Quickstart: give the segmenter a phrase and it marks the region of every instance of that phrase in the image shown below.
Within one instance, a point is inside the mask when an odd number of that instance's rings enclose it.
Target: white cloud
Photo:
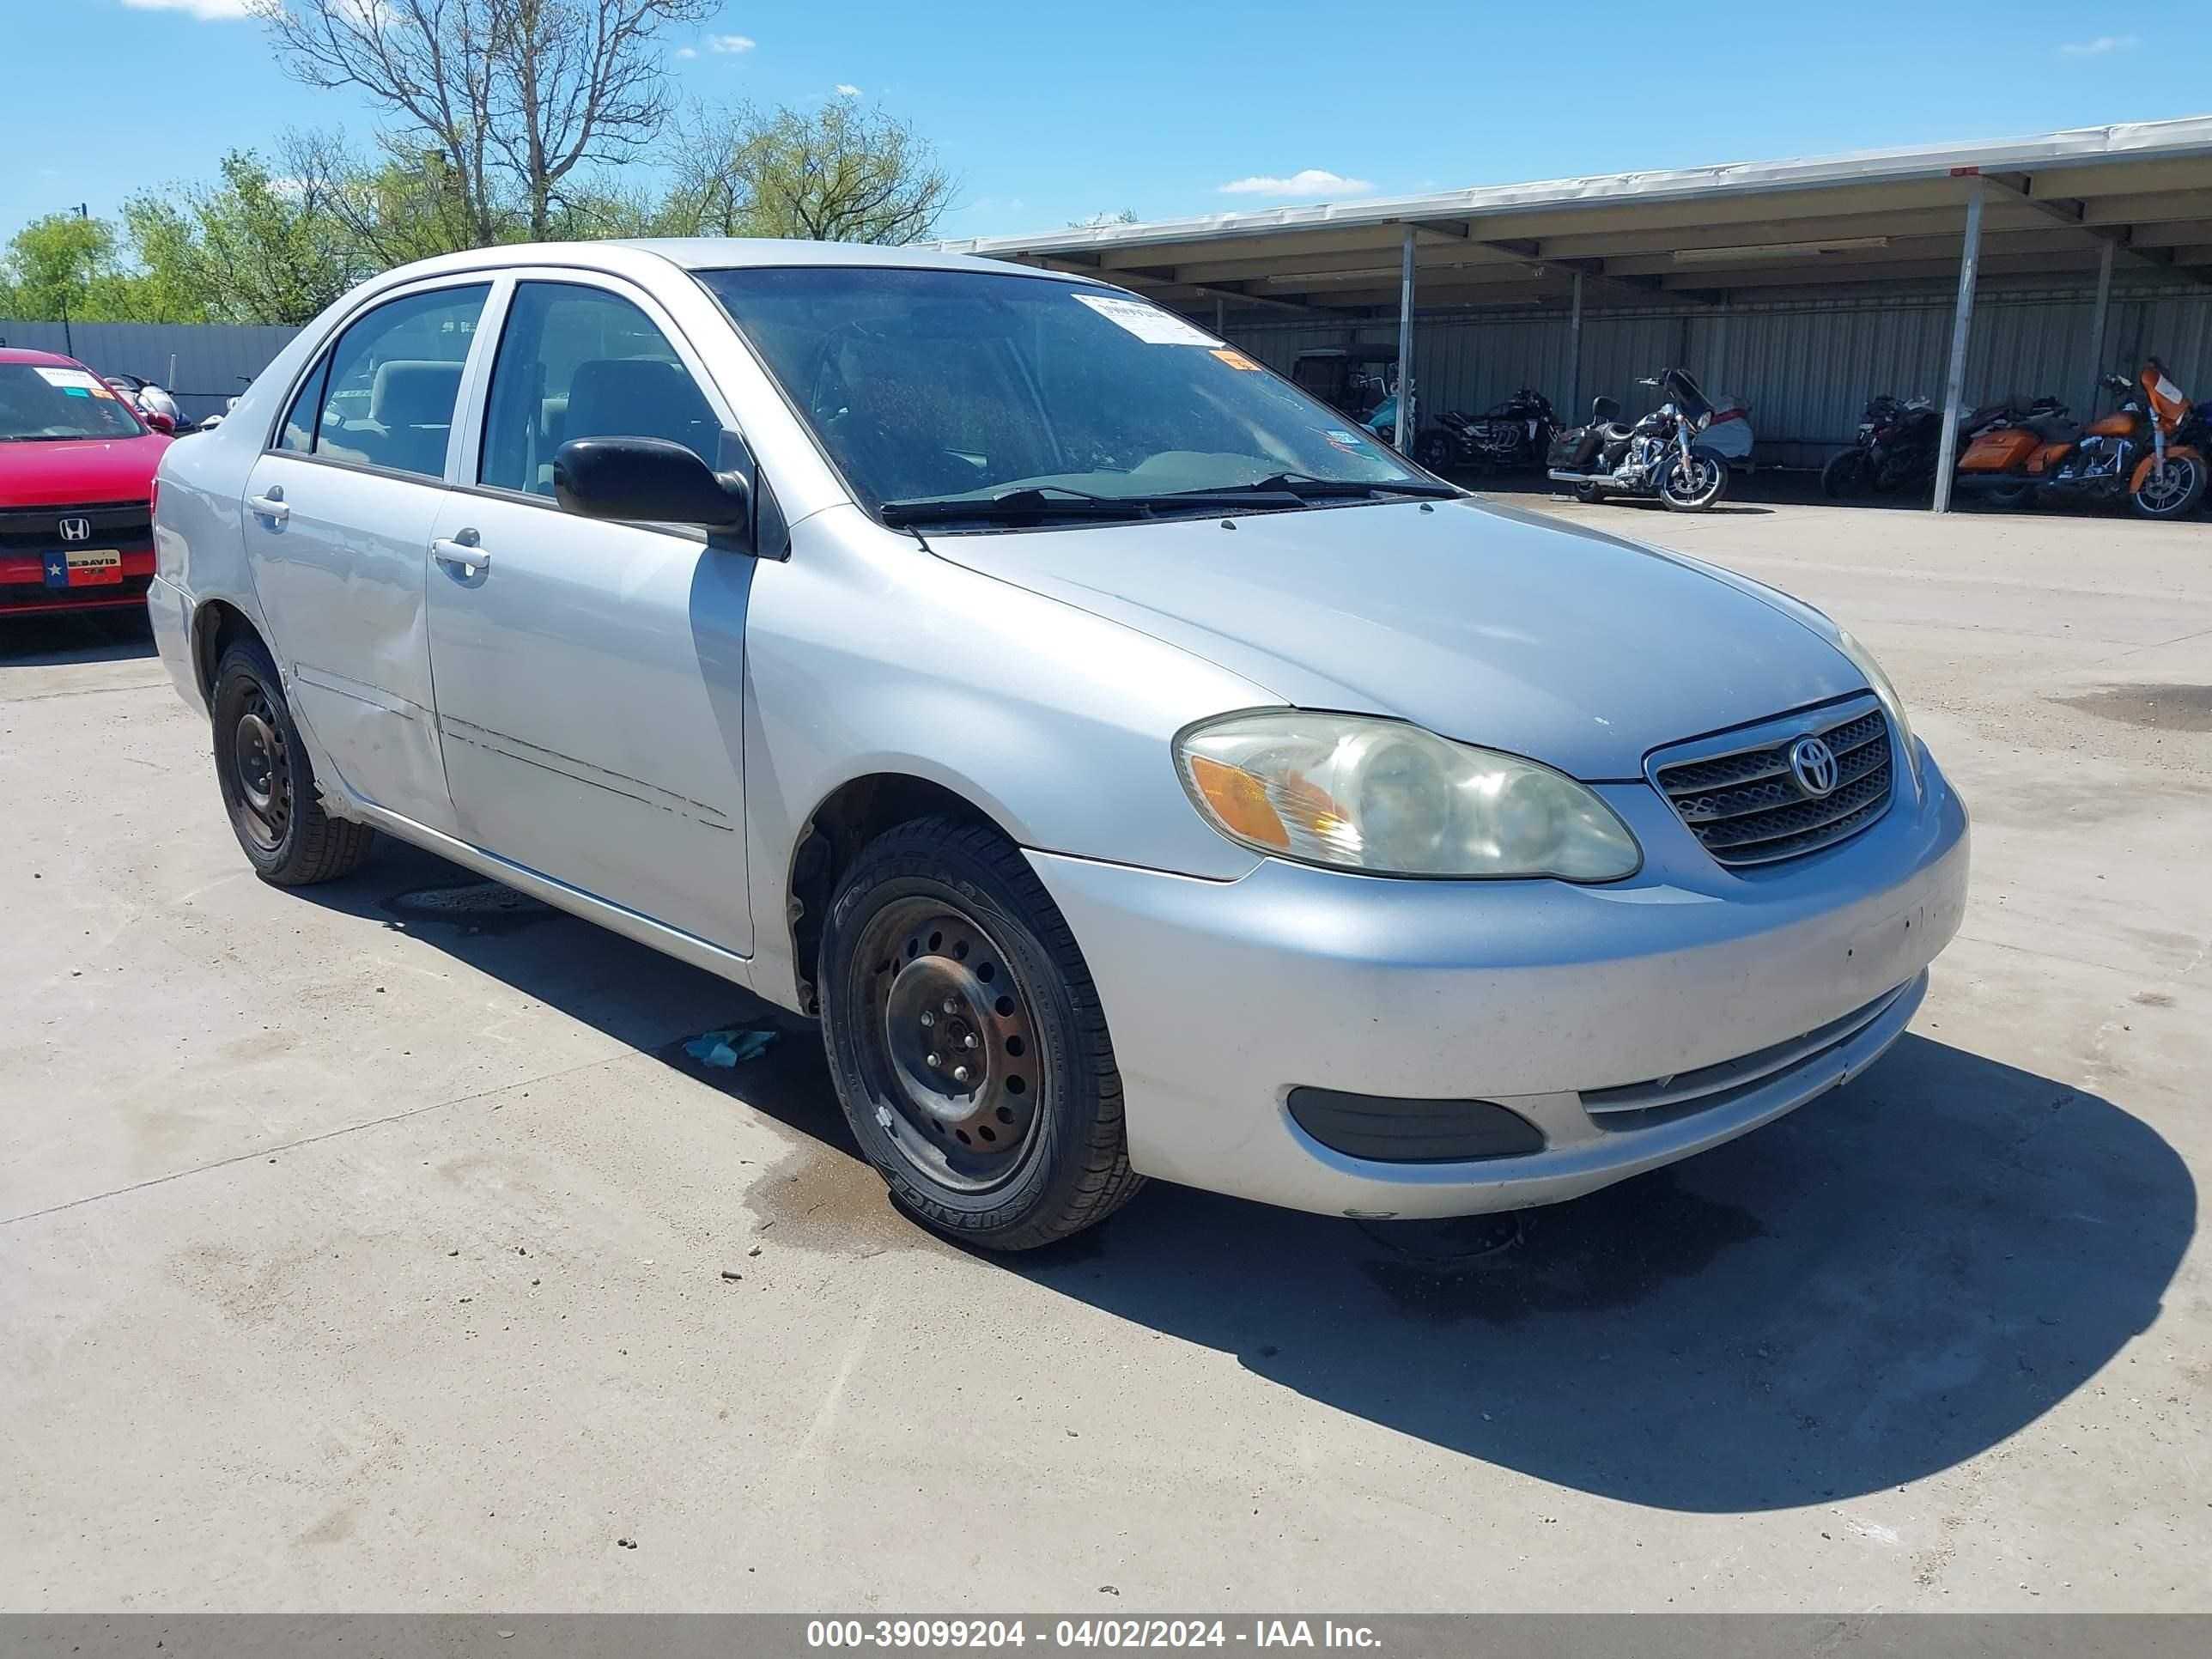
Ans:
[[[181,10],[199,21],[207,21],[243,20],[250,15],[250,0],[123,0],[126,8],[144,10]]]
[[[835,90],[838,97],[853,98],[862,95],[862,89],[856,85],[841,82],[836,86]]]
[[[690,46],[684,46],[678,48],[674,54],[678,60],[689,60],[696,58],[698,55],[696,49]]]
[[[1376,187],[1370,181],[1348,178],[1324,169],[1305,168],[1286,177],[1256,175],[1233,180],[1218,186],[1219,193],[1262,195],[1282,197],[1356,196],[1371,193]]]
[[[741,34],[731,33],[705,36],[706,45],[710,52],[719,54],[735,54],[746,52],[754,49],[757,44],[753,39]]]
[[[2061,55],[2074,57],[2097,57],[2132,50],[2141,43],[2138,36],[2128,35],[2103,35],[2083,42],[2063,44],[2058,49]]]

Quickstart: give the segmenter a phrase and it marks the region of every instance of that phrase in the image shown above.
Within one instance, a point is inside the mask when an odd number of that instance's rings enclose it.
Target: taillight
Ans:
[[[153,480],[149,494],[149,516],[150,520],[158,512],[158,505],[160,485],[158,476]]]

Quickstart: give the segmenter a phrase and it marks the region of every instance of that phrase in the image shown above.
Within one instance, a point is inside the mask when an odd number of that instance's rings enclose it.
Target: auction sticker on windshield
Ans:
[[[112,398],[112,394],[95,375],[86,370],[33,365],[34,372],[48,384],[71,395]]]
[[[1079,293],[1073,297],[1139,338],[1151,343],[1202,346],[1212,349],[1224,343],[1181,319],[1140,301]]]

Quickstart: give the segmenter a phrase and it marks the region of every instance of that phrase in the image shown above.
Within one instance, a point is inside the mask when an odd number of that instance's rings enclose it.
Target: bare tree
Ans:
[[[809,112],[783,108],[769,114],[744,106],[694,115],[682,128],[673,186],[661,215],[662,227],[675,234],[787,237],[898,245],[925,239],[952,204],[957,182],[937,161],[933,147],[905,124],[848,97]]]
[[[659,134],[671,110],[666,66],[653,40],[662,26],[700,22],[716,9],[719,0],[252,0],[252,10],[267,24],[289,72],[310,86],[357,88],[398,118],[401,129],[386,136],[394,149],[438,155],[477,241],[488,244],[498,236],[497,188],[503,182],[520,196],[532,237],[548,237],[566,200],[564,184],[582,166],[628,160]]]

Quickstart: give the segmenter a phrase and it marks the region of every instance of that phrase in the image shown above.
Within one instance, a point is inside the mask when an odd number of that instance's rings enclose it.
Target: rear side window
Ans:
[[[637,436],[661,438],[682,444],[714,465],[718,450],[721,422],[665,337],[641,308],[623,297],[590,286],[526,281],[517,287],[508,311],[490,381],[479,469],[481,483],[550,498],[554,456],[562,442],[578,437]]]
[[[308,382],[321,388],[309,452],[318,456],[434,478],[442,477],[461,377],[489,287],[484,284],[410,295],[377,307],[349,326],[332,348],[326,368]],[[288,417],[279,447],[294,448],[303,422],[297,406]]]

